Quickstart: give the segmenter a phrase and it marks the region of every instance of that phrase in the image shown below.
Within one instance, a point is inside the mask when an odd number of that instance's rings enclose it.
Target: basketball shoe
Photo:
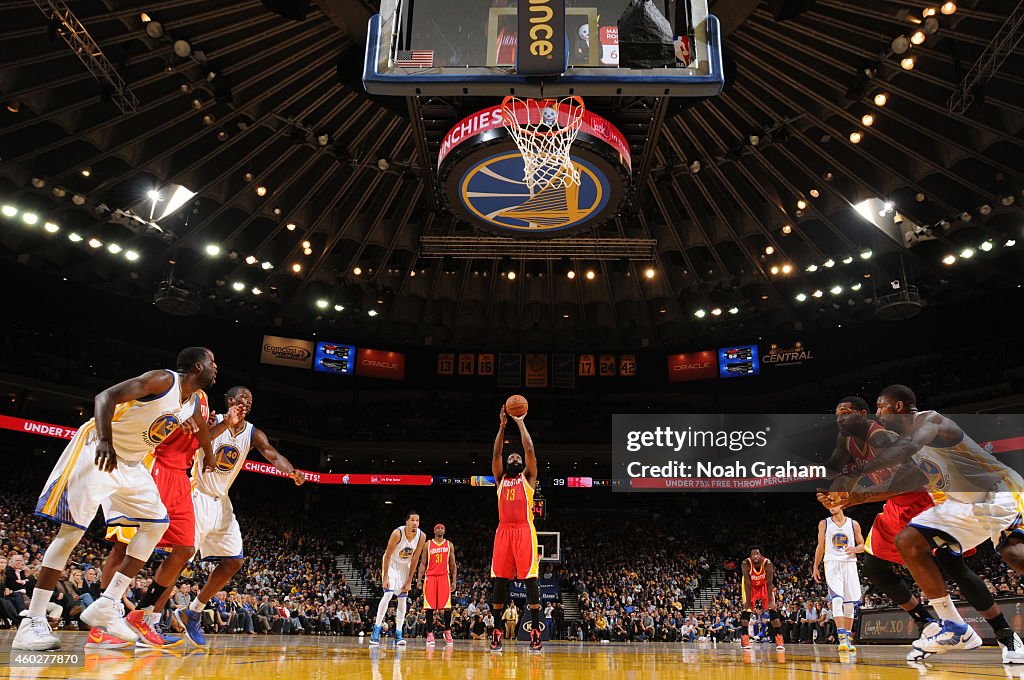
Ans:
[[[375,624],[370,638],[369,645],[374,646],[379,645],[380,641],[380,637],[381,627]]]
[[[395,646],[406,646],[407,644],[406,640],[404,639],[402,631],[396,628],[395,635]]]
[[[174,610],[172,616],[178,624],[185,632],[186,637],[195,645],[203,648],[206,644],[205,636],[202,627],[202,613],[187,608]]]
[[[907,656],[907,661],[920,661],[934,654],[940,654],[955,650],[969,650],[979,648],[983,643],[981,638],[968,623],[958,624],[951,621],[944,621],[940,630],[937,634],[912,642],[913,649]]]
[[[543,648],[542,637],[540,630],[531,630],[531,636],[530,651],[539,651]]]
[[[785,649],[784,640],[782,634],[775,634],[776,651],[784,651]]]
[[[490,652],[501,652],[503,648],[502,641],[503,634],[496,626],[492,632],[492,637],[490,643]]]
[[[123,605],[115,602],[110,598],[102,595],[90,605],[80,614],[80,621],[91,627],[104,627],[108,633],[127,642],[135,642],[138,636],[125,620]]]
[[[433,632],[429,632],[426,637],[426,645],[431,646],[435,645],[435,637]]]
[[[84,650],[121,649],[133,646],[133,643],[121,639],[111,634],[103,627],[94,627],[90,629],[88,639],[84,646]]]
[[[168,636],[164,636],[148,624],[146,620],[146,615],[144,611],[140,609],[136,609],[128,614],[125,619],[128,624],[138,635],[137,646],[148,648],[160,648],[178,645],[183,642],[180,638]]]
[[[444,630],[444,638],[447,646],[452,646],[454,643],[452,634],[450,629]]]
[[[1002,664],[1024,664],[1024,645],[1017,633],[1008,629],[997,634],[998,641],[1002,652]]]
[[[12,643],[12,649],[31,651],[43,651],[60,649],[60,640],[52,634],[52,630],[45,616],[38,617],[27,617],[22,620]]]
[[[741,649],[747,650],[751,649],[750,638],[749,634],[743,634],[741,637]]]

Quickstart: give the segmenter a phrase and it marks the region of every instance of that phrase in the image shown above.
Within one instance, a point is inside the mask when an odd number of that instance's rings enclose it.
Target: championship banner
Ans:
[[[471,376],[475,374],[476,354],[458,354],[458,376]]]
[[[521,383],[522,357],[521,354],[499,353],[498,382],[499,386],[506,387],[519,387]]]
[[[551,386],[557,388],[573,388],[575,375],[574,364],[574,354],[554,354],[552,357],[552,377]]]
[[[596,364],[594,354],[579,354],[578,371],[579,377],[594,377],[596,374]]]
[[[260,359],[261,363],[307,369],[311,369],[314,350],[314,342],[284,337],[265,335],[263,339]]]
[[[526,370],[525,387],[547,387],[548,381],[548,358],[547,354],[526,354]]]
[[[477,375],[482,376],[495,376],[495,357],[493,353],[483,353],[478,355],[477,362]]]
[[[437,367],[437,374],[440,375],[450,376],[454,374],[454,368],[455,356],[451,353],[438,354]]]
[[[356,375],[394,380],[404,381],[405,357],[403,353],[373,349],[359,348],[357,353],[356,368]]]

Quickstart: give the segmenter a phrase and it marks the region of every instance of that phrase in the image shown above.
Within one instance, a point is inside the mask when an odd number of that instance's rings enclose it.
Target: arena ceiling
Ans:
[[[916,285],[927,306],[1001,291],[1021,282],[1024,167],[1024,59],[1017,49],[978,90],[967,113],[950,113],[947,100],[1000,31],[1008,31],[1015,0],[964,0],[953,14],[935,13],[939,29],[902,55],[893,53],[893,39],[922,29],[926,0],[820,0],[796,19],[775,22],[766,3],[722,3],[729,82],[722,96],[702,101],[673,100],[656,140],[646,146],[635,205],[587,237],[655,239],[653,260],[432,260],[421,257],[421,238],[481,235],[436,208],[404,98],[369,97],[358,84],[366,5],[330,0],[312,8],[303,22],[285,19],[254,0],[225,3],[173,0],[74,3],[74,12],[137,99],[135,109],[96,81],[35,1],[20,0],[0,8],[0,100],[1,256],[81,283],[149,300],[164,280],[179,280],[206,313],[303,334],[313,328],[333,328],[339,336],[465,347],[628,347],[695,344],[712,337],[743,338],[875,319],[878,298]],[[858,215],[853,205],[875,198],[920,231],[913,244],[897,243]],[[196,193],[162,220],[176,184]],[[912,71],[900,66],[912,54]]]

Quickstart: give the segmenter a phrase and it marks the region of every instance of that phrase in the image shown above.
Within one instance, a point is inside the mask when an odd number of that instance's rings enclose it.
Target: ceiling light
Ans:
[[[816,290],[812,293],[812,297],[817,298],[821,298],[823,294],[823,292],[819,289],[820,290]]]
[[[781,270],[783,274],[790,274],[792,271],[792,267],[791,265],[787,263],[782,266]]]
[[[933,35],[938,32],[939,27],[939,23],[937,18],[933,17],[926,17],[923,23],[923,30],[926,35]]]
[[[301,272],[302,266],[298,263],[294,263],[292,266],[292,272],[297,273]]]
[[[859,144],[862,139],[862,135],[859,131],[855,131],[849,134],[849,138],[850,142],[854,144]]]
[[[245,258],[245,262],[250,265],[256,264],[257,260],[256,256],[250,255]]]
[[[721,309],[716,307],[711,310],[711,314],[715,316],[717,316],[721,315],[722,311]]]
[[[413,270],[410,270],[409,275],[411,277],[415,277],[417,274],[415,269],[411,269]]]
[[[588,280],[592,280],[594,279],[596,275],[594,271],[592,270],[587,270],[585,274],[586,279]]]
[[[4,216],[9,217],[13,217],[17,215],[17,210],[14,206],[10,205],[3,205],[1,211]]]
[[[189,56],[192,50],[190,43],[185,40],[175,40],[172,47],[175,55],[181,58],[185,58]]]
[[[859,291],[862,287],[862,284],[859,282],[851,286],[851,290],[855,291]]]
[[[362,271],[361,267],[357,266],[355,267],[354,267],[352,271],[353,275],[358,276],[362,275]]]
[[[302,243],[302,248],[307,249],[311,247],[311,242],[308,240],[304,240]]]
[[[116,243],[110,243],[107,248],[110,253],[114,254],[118,254],[122,251],[122,247]]]
[[[26,212],[22,214],[22,219],[24,223],[31,226],[36,224],[38,221],[38,216],[34,213]]]
[[[269,270],[273,268],[273,267],[272,263],[268,261],[265,261],[261,263],[261,265],[262,269],[267,270]]]
[[[738,314],[740,308],[736,307],[732,307],[728,310],[729,314],[734,315]]]
[[[32,186],[36,188],[41,188],[45,187],[45,180],[37,177],[32,177],[31,182]]]
[[[991,205],[984,204],[979,207],[979,213],[983,216],[988,216],[992,211]]]
[[[926,7],[922,12],[922,16],[926,18],[929,17],[933,17],[937,13],[937,9],[934,7]]]
[[[801,199],[797,201],[797,208],[801,210],[805,209],[807,206],[807,202]]]
[[[81,175],[85,177],[89,177],[91,174],[91,168],[87,167],[85,167],[81,169]]]
[[[847,256],[842,260],[843,264],[849,264],[853,262],[853,257],[851,256]]]
[[[915,55],[911,54],[903,58],[900,62],[901,67],[905,70],[909,71],[914,69],[916,61]]]
[[[205,114],[202,118],[203,124],[207,126],[211,125],[215,122],[216,118],[213,114]]]
[[[249,182],[250,182],[254,179],[254,175],[250,172],[246,172],[243,176],[244,181]]]
[[[142,12],[141,14],[140,12],[140,21],[144,23],[147,23],[151,21],[151,17],[146,12]]]
[[[132,250],[127,250],[124,255],[126,259],[133,262],[139,260],[139,255],[136,251]]]
[[[155,39],[163,38],[164,30],[162,24],[156,21],[148,21],[145,30],[148,37]]]
[[[326,309],[328,306],[328,301],[325,299],[320,299],[316,301],[316,306],[321,309]]]
[[[830,293],[834,295],[838,295],[842,293],[843,290],[841,286],[837,285],[835,286],[834,286],[830,289]]]
[[[877,93],[874,97],[873,101],[877,107],[883,107],[887,104],[888,100],[888,95],[885,93]]]
[[[692,173],[697,174],[701,169],[701,163],[699,160],[695,160],[690,163],[689,168]]]
[[[645,270],[645,274],[646,278],[651,279],[655,278],[655,272],[654,268],[650,267],[649,267]]]
[[[868,249],[864,249],[859,255],[862,260],[866,260],[871,258],[873,254],[872,250]]]
[[[972,216],[970,212],[966,211],[964,211],[960,216],[961,221],[962,221],[966,223],[971,221],[972,220]]]
[[[256,189],[256,192],[258,196],[262,197],[266,195],[267,191],[266,187],[262,185],[258,185]]]
[[[390,168],[390,164],[387,158],[382,157],[377,160],[376,164],[378,168],[382,171],[386,171]]]
[[[55,233],[59,232],[60,228],[57,224],[50,222],[46,222],[44,226],[45,231],[49,233]]]
[[[1016,242],[1014,239],[1009,239],[1004,243],[1004,247],[1011,247],[1015,246]]]
[[[203,105],[203,101],[200,97],[195,97],[191,103],[192,107],[196,110],[200,110]]]
[[[152,189],[147,191],[147,197],[152,201],[157,202],[161,200],[161,195],[158,189]]]
[[[962,258],[967,259],[971,258],[974,254],[974,250],[970,248],[966,248],[961,251],[960,256]]]
[[[694,315],[698,318],[703,318],[706,316],[706,312],[702,309],[698,309],[700,310],[695,311]]]
[[[88,241],[89,246],[95,249],[100,248],[103,244],[101,241],[95,238],[93,238]]]
[[[988,252],[993,249],[993,243],[990,241],[986,241],[979,246],[982,251]]]
[[[918,30],[913,33],[910,37],[911,43],[915,45],[920,45],[925,42],[926,36],[923,30]]]
[[[774,247],[770,245],[766,246],[764,251],[766,255],[772,255],[775,251]]]
[[[910,41],[906,35],[899,35],[892,39],[891,44],[891,50],[894,54],[899,55],[905,54],[910,48]]]
[[[773,275],[777,275],[779,272],[779,267],[777,266],[772,266],[770,269],[770,273]]]
[[[296,228],[296,224],[292,223],[287,223],[286,225],[286,229],[290,231],[294,231]]]
[[[1000,198],[1000,203],[1004,206],[1010,206],[1015,202],[1015,198],[1013,194],[1006,194]]]
[[[873,125],[874,121],[874,116],[869,113],[862,115],[861,122],[865,127],[869,127]]]
[[[334,310],[339,312],[344,310],[344,306],[339,304],[335,304],[334,306]]]
[[[782,227],[782,233],[787,235],[791,233],[792,231],[792,226],[787,224]]]
[[[516,277],[516,272],[514,271],[508,271],[506,277],[510,280],[514,280]]]
[[[795,299],[800,302],[804,302],[807,298],[806,294],[802,293],[800,293],[796,295]]]
[[[377,310],[371,309],[369,310],[368,311],[368,315],[371,317],[376,317],[378,314]]]
[[[237,281],[232,284],[233,289],[237,291],[241,291],[245,289],[245,284]]]
[[[307,256],[311,255],[313,251],[312,250],[311,248],[304,248],[303,253]]]
[[[262,294],[263,290],[258,287],[253,287],[251,290],[252,294],[257,296]]]
[[[940,6],[940,12],[945,15],[951,15],[955,13],[957,9],[956,2],[949,1]]]
[[[220,141],[225,141],[229,138],[229,134],[224,130],[220,130],[217,134],[217,139]]]
[[[820,196],[820,192],[816,189],[812,188],[809,192],[810,196],[814,198],[818,198]]]
[[[835,261],[831,258],[829,258],[823,263],[823,267],[827,268],[831,268],[835,265]]]
[[[216,244],[208,244],[205,248],[206,253],[210,256],[216,256],[220,254],[221,250],[220,246]]]
[[[69,240],[76,243],[81,242],[84,238],[78,234],[74,232],[68,234]]]
[[[943,258],[942,262],[947,265],[953,265],[956,261],[956,255],[950,254]]]
[[[811,264],[806,267],[805,271],[809,272],[813,272],[817,271],[818,268],[816,264]]]
[[[16,100],[11,101],[7,102],[6,107],[9,112],[14,113],[18,113],[20,110],[20,102]]]
[[[570,269],[571,270],[568,270],[566,274],[567,278],[571,280],[575,278],[576,274],[575,271]]]

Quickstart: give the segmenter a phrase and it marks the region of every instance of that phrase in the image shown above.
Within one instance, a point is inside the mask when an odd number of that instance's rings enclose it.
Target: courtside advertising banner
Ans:
[[[984,503],[992,492],[1023,487],[1024,456],[992,443],[1024,432],[1024,414],[934,416],[948,418],[941,427],[960,432],[956,441],[943,446],[921,444],[911,437],[914,427],[928,415],[867,415],[856,413],[839,418],[835,415],[779,414],[613,415],[613,489],[617,491],[790,491],[812,493],[823,491],[850,496],[886,493],[893,495],[925,488],[965,503]],[[859,470],[871,463],[870,477]],[[869,437],[873,445],[864,447]]]
[[[403,353],[373,349],[359,348],[357,352],[356,365],[356,375],[395,380],[403,380],[405,373],[405,357]]]
[[[314,352],[314,343],[310,341],[284,337],[264,335],[261,350],[261,363],[307,369],[311,369]]]

